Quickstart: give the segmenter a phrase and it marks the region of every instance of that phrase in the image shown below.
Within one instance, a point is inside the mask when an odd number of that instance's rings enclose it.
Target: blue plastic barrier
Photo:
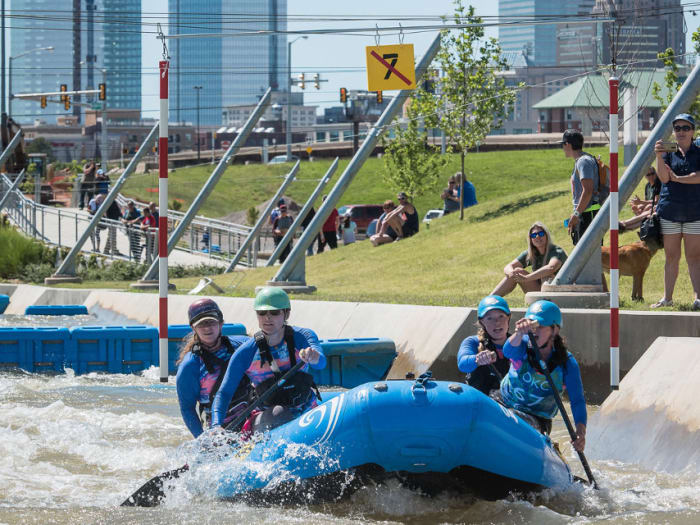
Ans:
[[[0,314],[4,313],[5,310],[9,304],[10,300],[8,295],[2,294],[0,294]]]
[[[25,308],[25,315],[36,315],[59,316],[63,315],[67,316],[78,315],[88,315],[88,308],[84,305],[32,305]]]
[[[175,374],[177,370],[176,362],[179,355],[181,346],[184,339],[192,330],[190,326],[186,324],[180,324],[176,325],[169,325],[168,330],[168,352],[169,374]],[[243,324],[237,323],[224,323],[222,330],[222,335],[247,335],[246,328]]]
[[[72,344],[66,356],[66,367],[74,370],[77,375],[97,371],[102,371],[112,373],[128,373],[139,372],[152,366],[158,366],[158,330],[151,326],[113,326],[109,327],[95,326],[80,326],[70,328]]]
[[[72,344],[69,330],[64,327],[1,327],[0,332],[0,369],[9,368],[18,368],[31,372],[63,372],[66,355],[70,352]]]
[[[381,380],[385,378],[397,354],[395,344],[392,340],[380,338],[354,338],[350,339],[333,339],[319,340],[327,359],[327,366],[322,370],[310,370],[315,382],[319,385],[336,386],[351,388],[367,382]]]

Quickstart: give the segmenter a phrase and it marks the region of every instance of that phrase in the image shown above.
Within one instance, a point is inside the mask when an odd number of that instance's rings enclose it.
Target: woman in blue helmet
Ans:
[[[562,317],[559,307],[551,301],[541,300],[530,305],[523,319],[516,322],[515,331],[504,344],[503,353],[511,362],[510,370],[501,383],[501,400],[503,404],[524,414],[524,418],[545,434],[550,434],[552,421],[558,410],[554,395],[545,376],[536,359],[530,340],[530,333],[534,334],[543,361],[545,362],[558,391],[567,390],[575,423],[577,438],[573,443],[574,448],[582,453],[584,449],[587,419],[587,411],[579,367],[573,355],[568,351],[560,332]]]
[[[507,300],[497,295],[490,295],[483,298],[480,302],[477,309],[479,331],[476,336],[471,336],[463,340],[459,350],[457,358],[459,370],[467,374],[467,383],[488,396],[493,391],[498,391],[502,379],[508,372],[511,362],[502,354],[503,345],[510,334],[508,332],[511,314]]]
[[[307,372],[309,368],[323,369],[327,362],[316,335],[311,329],[288,326],[291,306],[289,298],[285,291],[278,287],[264,287],[257,293],[253,306],[256,312],[260,331],[237,351],[233,357],[213,404],[212,415],[212,426],[220,426],[224,424],[225,409],[241,381],[249,379],[259,397],[276,383],[280,377],[300,360],[305,362],[304,366],[285,382],[285,389],[279,389],[258,412],[254,412],[244,427],[244,431],[265,431],[285,423],[317,405],[320,395],[311,375]]]
[[[177,362],[178,368],[176,379],[176,388],[181,414],[186,425],[195,438],[199,436],[205,428],[211,425],[211,405],[225,373],[230,359],[236,349],[251,338],[244,336],[223,336],[221,332],[223,323],[223,315],[218,305],[212,299],[202,298],[191,304],[188,310],[189,323],[193,331],[185,340]],[[230,421],[247,408],[249,389],[249,382],[242,382],[231,403],[225,421]]]

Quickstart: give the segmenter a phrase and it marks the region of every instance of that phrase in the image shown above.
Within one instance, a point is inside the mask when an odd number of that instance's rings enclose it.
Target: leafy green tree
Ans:
[[[436,57],[437,66],[442,70],[443,76],[436,80],[436,95],[420,97],[426,127],[441,129],[446,133],[450,150],[460,154],[461,172],[465,173],[465,156],[468,149],[473,148],[486,137],[491,130],[500,126],[515,98],[515,91],[506,86],[505,78],[499,74],[508,68],[496,38],[484,39],[484,28],[477,25],[483,22],[475,13],[474,6],[464,7],[461,0],[455,0],[455,11],[451,21],[468,26],[462,29],[443,32],[441,48]],[[463,209],[460,209],[460,218],[463,218]]]
[[[52,147],[50,143],[43,137],[37,137],[29,143],[26,149],[28,153],[45,153],[47,156],[48,162],[53,162],[55,159]]]
[[[669,48],[664,51],[657,54],[658,58],[663,62],[666,72],[664,79],[664,85],[667,91],[663,97],[662,88],[657,82],[652,87],[652,94],[656,100],[660,102],[661,106],[661,111],[664,112],[682,86],[682,82],[678,79],[678,67],[674,50]],[[692,38],[696,53],[700,53],[700,28],[693,33]],[[698,96],[689,109],[689,113],[695,115],[700,112],[700,96]]]
[[[440,155],[440,151],[427,143],[428,134],[425,128],[421,126],[421,121],[419,113],[418,95],[410,100],[407,110],[408,123],[405,130],[398,125],[395,129],[395,139],[391,141],[385,141],[384,167],[383,176],[388,185],[396,191],[405,191],[412,199],[436,188],[440,178],[441,170],[449,160],[447,156]]]
[[[256,208],[253,206],[246,211],[246,220],[248,225],[253,226],[257,221],[259,217],[260,211]]]

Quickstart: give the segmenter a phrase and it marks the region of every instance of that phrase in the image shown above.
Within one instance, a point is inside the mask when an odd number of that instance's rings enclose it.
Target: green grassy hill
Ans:
[[[572,162],[564,158],[560,150],[479,153],[468,156],[469,178],[475,183],[480,204],[466,210],[464,222],[453,215],[434,221],[429,230],[423,227],[417,236],[374,249],[366,240],[306,259],[307,282],[318,287],[318,292],[304,299],[359,301],[456,306],[475,306],[480,298],[489,293],[501,278],[503,267],[527,247],[526,233],[532,222],[539,219],[550,228],[555,242],[571,253],[573,247],[562,222],[572,209],[568,177]],[[230,202],[241,202],[242,208],[258,202],[244,199],[245,188],[267,184],[286,170],[264,166],[233,166],[226,174]],[[393,196],[381,179],[379,160],[370,159],[349,189],[340,203],[377,202]],[[663,295],[663,252],[659,252],[653,260],[645,280],[645,304],[631,302],[631,277],[621,277],[622,308],[645,309]],[[278,267],[241,271],[217,276],[213,279],[231,295],[252,296],[256,286],[262,285],[276,273]],[[687,309],[693,297],[686,266],[682,260],[675,296],[676,308]],[[420,211],[441,206],[438,196],[426,196],[416,202]],[[319,176],[324,163],[306,163],[300,178]],[[179,291],[187,291],[196,285],[198,279],[174,279]],[[524,296],[518,289],[507,298],[513,306],[524,306]],[[293,198],[304,197],[302,185],[307,181],[300,180],[290,193]],[[636,234],[632,232],[621,235],[621,245],[638,241]],[[457,169],[457,159],[453,158],[445,173],[446,177]],[[219,207],[213,214],[223,215],[226,211]],[[643,194],[643,181],[636,193]],[[630,210],[624,210],[622,217],[631,215]],[[316,182],[310,182],[307,195]],[[210,209],[217,209],[213,202]]]

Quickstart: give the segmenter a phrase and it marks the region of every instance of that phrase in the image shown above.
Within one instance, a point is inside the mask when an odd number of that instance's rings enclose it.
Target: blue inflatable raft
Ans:
[[[219,498],[257,502],[272,501],[277,503],[310,502],[339,499],[369,482],[380,482],[388,477],[395,477],[408,486],[432,495],[445,490],[474,493],[485,498],[500,498],[513,491],[526,492],[545,488],[564,489],[573,483],[571,471],[548,437],[541,434],[505,407],[465,384],[437,381],[422,377],[415,381],[402,380],[367,383],[342,393],[337,393],[297,419],[264,434],[261,441],[247,443],[237,453],[222,460],[217,487]]]

